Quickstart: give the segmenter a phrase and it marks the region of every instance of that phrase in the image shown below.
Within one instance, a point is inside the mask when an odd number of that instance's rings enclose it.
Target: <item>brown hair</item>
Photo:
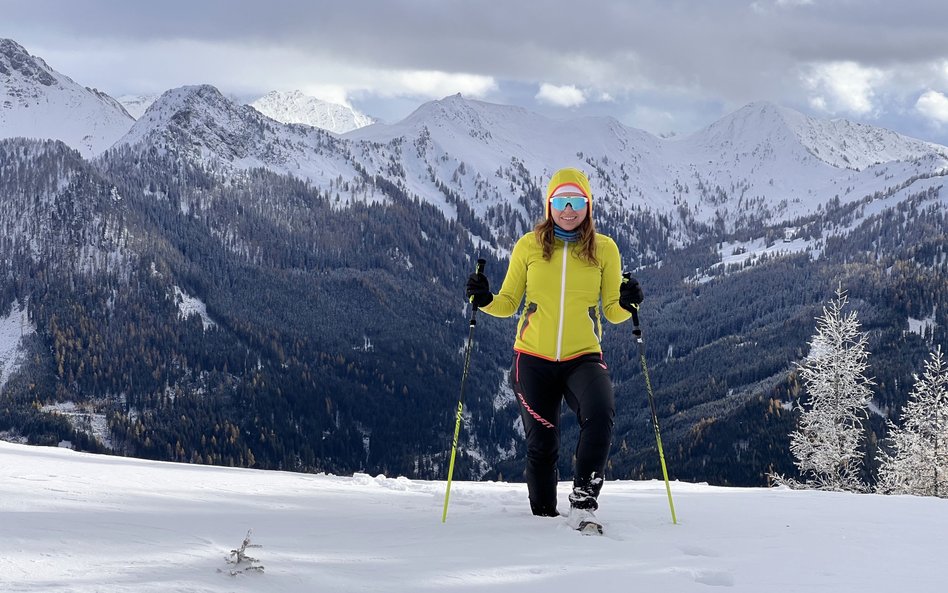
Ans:
[[[587,216],[578,227],[580,234],[577,242],[579,246],[579,256],[594,266],[598,266],[598,260],[596,256],[596,232],[594,223],[591,216]],[[552,256],[555,241],[554,234],[554,222],[550,216],[544,220],[538,222],[534,228],[534,233],[538,241],[542,246],[544,260],[549,261]]]

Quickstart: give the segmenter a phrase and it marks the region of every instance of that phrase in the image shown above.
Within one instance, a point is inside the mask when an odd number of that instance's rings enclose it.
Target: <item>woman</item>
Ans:
[[[526,297],[516,332],[511,382],[520,404],[527,443],[526,475],[532,514],[545,517],[558,516],[556,496],[560,409],[563,398],[578,418],[580,429],[568,524],[583,531],[590,526],[602,532],[593,513],[597,508],[613,432],[614,392],[600,344],[602,335],[600,307],[606,319],[615,324],[627,320],[642,298],[642,290],[633,278],[623,279],[619,250],[612,238],[596,233],[592,215],[592,194],[588,178],[576,168],[566,168],[556,172],[548,184],[545,202],[545,219],[516,243],[500,293],[492,294],[484,274],[472,274],[465,289],[469,300],[484,312],[500,318],[515,314]]]

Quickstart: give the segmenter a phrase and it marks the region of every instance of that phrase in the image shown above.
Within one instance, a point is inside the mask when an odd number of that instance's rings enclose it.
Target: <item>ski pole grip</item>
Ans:
[[[483,274],[485,269],[486,264],[486,260],[482,258],[478,258],[477,261],[475,271],[476,274]],[[472,316],[470,321],[470,325],[472,326],[476,325],[474,314],[478,310],[478,306],[472,303]]]
[[[636,306],[631,312],[633,324],[634,325],[633,334],[637,337],[641,337],[641,330],[639,324],[638,309]]]

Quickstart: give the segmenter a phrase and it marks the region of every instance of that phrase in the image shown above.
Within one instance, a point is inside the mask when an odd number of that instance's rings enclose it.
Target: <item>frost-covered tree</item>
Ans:
[[[866,488],[860,476],[863,459],[861,448],[865,438],[863,422],[866,418],[873,381],[865,376],[868,366],[867,336],[861,330],[856,312],[842,313],[849,299],[841,288],[836,291],[836,298],[824,307],[822,316],[817,318],[817,330],[810,343],[810,352],[799,367],[804,386],[809,398],[803,405],[798,428],[791,435],[791,450],[796,458],[796,464],[807,486],[827,490],[860,491]]]
[[[892,452],[883,452],[879,474],[879,491],[887,493],[924,495],[948,498],[948,370],[940,347],[936,347],[925,367],[925,372],[921,377],[915,376],[916,382],[901,416],[902,424],[899,428],[890,421],[888,443]]]

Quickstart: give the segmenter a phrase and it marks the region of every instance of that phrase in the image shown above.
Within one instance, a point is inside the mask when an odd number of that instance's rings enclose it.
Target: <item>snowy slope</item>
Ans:
[[[298,123],[320,128],[340,134],[376,123],[374,119],[350,107],[329,102],[305,95],[299,90],[287,92],[273,91],[249,104],[268,117],[284,123]]]
[[[119,103],[100,91],[83,87],[49,67],[42,59],[32,56],[20,45],[10,39],[0,39],[0,138],[23,137],[61,140],[88,158],[101,153],[128,131],[134,121]]]
[[[21,308],[19,302],[14,302],[8,315],[0,318],[0,390],[1,392],[10,376],[20,367],[26,358],[26,354],[22,348],[22,341],[25,336],[35,333],[35,326],[29,318],[25,307]]]
[[[447,522],[440,522],[445,483],[368,476],[336,477],[151,462],[0,442],[0,513],[4,518],[4,544],[0,549],[0,589],[12,593],[202,592],[309,593],[313,591],[442,592],[504,591],[693,592],[721,586],[736,592],[943,592],[943,536],[948,527],[948,500],[759,489],[731,489],[673,482],[679,525],[672,525],[662,482],[609,482],[604,487],[599,515],[606,525],[607,537],[584,537],[566,527],[563,520],[530,517],[524,484],[455,482]],[[250,530],[255,547],[247,550],[265,571],[231,576],[225,559]],[[566,483],[560,485],[560,505],[566,507]]]
[[[832,165],[842,168],[864,169],[876,164],[894,161],[909,161],[935,153],[948,159],[948,147],[946,147],[904,136],[890,130],[853,122],[843,119],[823,120],[807,116],[785,108],[778,108],[779,114],[805,147],[816,156]]]
[[[887,130],[840,121],[817,120],[785,108],[763,102],[748,105],[691,136],[666,141],[669,155],[667,175],[684,185],[684,191],[677,191],[681,202],[688,205],[697,220],[707,220],[719,216],[729,221],[751,216],[778,223],[814,213],[835,196],[844,204],[878,192],[886,192],[913,176],[945,173],[948,166],[948,148],[912,139]]]

